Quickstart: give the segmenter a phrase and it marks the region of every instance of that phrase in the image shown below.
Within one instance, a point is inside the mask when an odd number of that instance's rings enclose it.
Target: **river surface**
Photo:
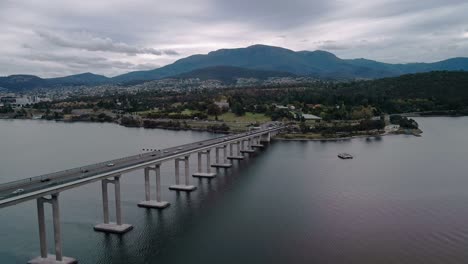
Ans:
[[[172,161],[162,165],[163,198],[171,203],[170,207],[162,211],[142,209],[135,206],[144,196],[144,179],[142,170],[122,175],[122,206],[124,222],[134,225],[134,230],[122,236],[93,232],[93,225],[102,222],[101,190],[99,182],[63,192],[60,197],[63,249],[64,255],[76,258],[82,263],[120,264],[175,263],[335,263],[412,263],[468,263],[468,123],[468,118],[417,118],[424,133],[421,138],[401,135],[369,140],[357,139],[335,142],[309,142],[273,141],[267,148],[225,172],[220,170],[217,178],[210,181],[192,179],[199,189],[191,194],[178,194],[167,189],[174,181]],[[215,134],[186,131],[152,130],[122,127],[112,124],[74,123],[58,123],[46,121],[0,120],[0,183],[27,177],[139,153],[142,148],[162,148],[215,137]],[[31,201],[0,210],[0,264],[23,263],[39,254],[38,229],[35,202]],[[53,252],[51,209],[46,206],[49,245],[49,252]],[[352,160],[339,160],[336,155],[340,152],[349,152],[356,157]],[[194,154],[191,159],[192,172],[197,167]],[[112,210],[113,195],[111,191],[110,197]]]

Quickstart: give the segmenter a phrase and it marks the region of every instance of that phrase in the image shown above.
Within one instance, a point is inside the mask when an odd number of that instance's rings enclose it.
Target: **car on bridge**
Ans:
[[[20,189],[22,188],[18,189],[12,192],[12,194],[16,194],[14,195],[19,194],[24,192],[24,189]]]

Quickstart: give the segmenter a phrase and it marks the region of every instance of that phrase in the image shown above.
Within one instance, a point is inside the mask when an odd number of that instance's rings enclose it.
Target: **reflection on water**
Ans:
[[[168,209],[161,211],[139,208],[135,205],[144,197],[143,172],[138,171],[122,176],[122,206],[125,222],[134,225],[135,229],[122,236],[93,232],[93,225],[102,221],[100,185],[96,183],[65,192],[61,196],[64,253],[87,263],[311,263],[465,263],[468,259],[468,191],[467,163],[468,141],[464,138],[468,130],[468,118],[418,118],[424,132],[423,137],[401,136],[375,137],[329,142],[273,142],[263,151],[225,171],[220,169],[216,179],[190,179],[199,188],[191,194],[170,192],[167,188],[173,181],[173,163],[165,163],[162,167],[163,198],[172,204]],[[106,124],[66,124],[47,122],[17,121],[0,121],[0,136],[14,139],[0,142],[0,177],[0,181],[8,180],[135,153],[147,146],[164,147],[209,138],[211,134],[193,132],[133,129]],[[35,205],[32,201],[20,205],[0,210],[0,263],[23,263],[39,253]],[[339,160],[336,155],[341,152],[347,152],[355,156],[354,160]],[[48,208],[48,238],[52,237],[50,212]],[[196,158],[191,157],[191,171],[196,170]],[[50,240],[49,246],[51,253],[53,244]]]

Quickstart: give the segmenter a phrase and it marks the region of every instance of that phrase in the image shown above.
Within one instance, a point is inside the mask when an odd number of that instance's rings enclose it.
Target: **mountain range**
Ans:
[[[319,50],[315,51],[293,51],[285,48],[262,45],[255,45],[244,48],[230,49],[222,49],[203,55],[193,55],[179,60],[166,66],[152,70],[131,72],[110,78],[92,73],[86,73],[64,77],[43,79],[32,75],[13,75],[5,77],[0,77],[0,86],[9,90],[26,90],[31,88],[77,85],[92,85],[142,82],[167,78],[188,78],[215,79],[230,82],[240,77],[264,79],[272,77],[310,76],[320,78],[360,79],[371,79],[403,75],[403,74],[436,71],[468,71],[468,58],[454,58],[432,63],[389,64],[367,59],[342,59],[329,52]]]

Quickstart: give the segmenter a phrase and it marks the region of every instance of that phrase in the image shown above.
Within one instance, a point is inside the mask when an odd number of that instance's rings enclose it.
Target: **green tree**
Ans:
[[[232,108],[232,112],[236,115],[239,116],[243,116],[245,114],[245,110],[243,106],[239,103],[235,103]]]
[[[220,113],[221,115],[221,110],[218,105],[217,105],[213,103],[207,106],[207,113],[208,115],[212,115],[217,117]]]

